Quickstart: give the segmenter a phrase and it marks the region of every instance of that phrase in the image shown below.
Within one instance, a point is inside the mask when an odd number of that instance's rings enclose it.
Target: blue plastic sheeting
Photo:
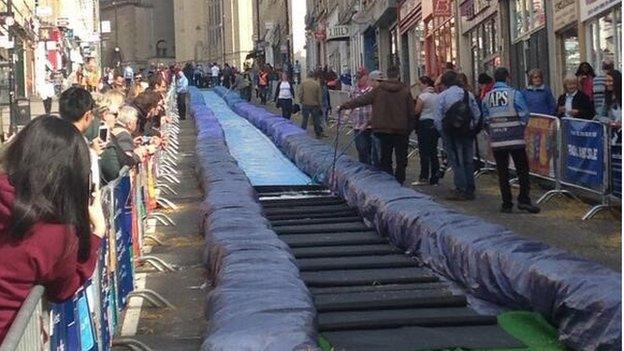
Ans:
[[[203,96],[206,103],[216,116],[225,134],[226,141],[231,154],[236,160],[253,185],[304,185],[312,183],[310,178],[304,174],[288,159],[283,155],[267,137],[247,121],[231,110],[221,97],[210,91],[203,91]]]
[[[619,350],[621,346],[621,274],[602,266],[542,243],[524,239],[502,226],[491,224],[481,219],[463,214],[437,203],[427,196],[399,185],[392,176],[371,168],[343,155],[338,158],[334,178],[335,190],[353,206],[357,206],[363,217],[400,248],[419,256],[422,261],[437,272],[461,285],[475,297],[513,309],[524,309],[539,312],[558,328],[560,340],[573,349],[600,350]],[[281,124],[270,114],[246,103],[234,100],[227,102],[276,142],[280,149],[293,160],[300,169],[327,183],[331,172],[333,148],[302,133],[293,133],[293,125]]]
[[[197,133],[196,148],[200,183],[204,190],[205,197],[202,206],[203,228],[205,239],[204,262],[208,271],[208,277],[214,286],[206,298],[205,314],[209,322],[202,347],[202,351],[258,350],[265,351],[317,350],[316,313],[310,293],[300,277],[290,249],[268,226],[249,180],[229,152],[219,122],[210,109],[206,107],[202,94],[195,87],[190,88],[190,111],[195,121]]]

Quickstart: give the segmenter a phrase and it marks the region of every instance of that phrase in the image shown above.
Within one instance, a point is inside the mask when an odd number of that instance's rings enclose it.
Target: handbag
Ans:
[[[295,114],[300,112],[301,110],[300,105],[296,103],[294,105],[293,103],[292,113]]]

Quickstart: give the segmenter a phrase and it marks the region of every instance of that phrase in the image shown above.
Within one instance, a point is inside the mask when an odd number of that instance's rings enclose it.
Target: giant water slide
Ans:
[[[209,322],[203,350],[297,350],[301,349],[370,350],[414,350],[487,349],[491,350],[564,349],[564,345],[574,349],[614,348],[621,343],[619,274],[540,243],[525,241],[508,230],[442,207],[427,196],[399,186],[393,178],[341,155],[334,166],[332,147],[314,139],[289,121],[240,100],[235,94],[220,88],[212,91],[191,90],[191,111],[197,127],[200,177],[205,193],[204,209],[205,263],[215,287],[208,297],[206,309]],[[484,309],[480,307],[488,304],[497,308]]]

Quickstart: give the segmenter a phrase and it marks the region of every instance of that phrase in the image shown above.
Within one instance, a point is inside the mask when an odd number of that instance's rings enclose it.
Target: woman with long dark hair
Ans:
[[[589,97],[590,101],[593,101],[593,81],[596,76],[595,72],[592,66],[587,62],[582,62],[579,66],[575,75],[578,79],[579,87],[580,85],[580,90],[584,93]]]
[[[88,147],[83,137],[72,124],[59,118],[48,116],[39,116],[27,125],[12,141],[2,159],[3,170],[0,178],[0,344],[33,285],[40,284],[45,285],[47,297],[54,302],[69,299],[84,282],[92,276],[96,263],[101,239],[105,233],[106,227],[98,192],[92,189],[90,178],[90,160]]]
[[[614,70],[606,74],[605,87],[605,106],[603,111],[598,111],[601,115],[601,119],[605,122],[611,125],[612,129],[613,142],[617,143],[621,143],[622,108],[622,76],[621,72],[617,70]]]

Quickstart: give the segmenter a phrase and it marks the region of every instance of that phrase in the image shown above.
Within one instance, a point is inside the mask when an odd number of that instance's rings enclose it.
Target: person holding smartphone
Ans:
[[[48,116],[40,116],[31,121],[14,139],[7,149],[2,162],[3,173],[0,173],[0,336],[1,343],[24,301],[33,287],[38,284],[43,285],[48,299],[56,303],[68,299],[93,275],[99,253],[101,241],[107,230],[99,193],[90,180],[90,159],[88,147],[79,131],[65,120]]]

